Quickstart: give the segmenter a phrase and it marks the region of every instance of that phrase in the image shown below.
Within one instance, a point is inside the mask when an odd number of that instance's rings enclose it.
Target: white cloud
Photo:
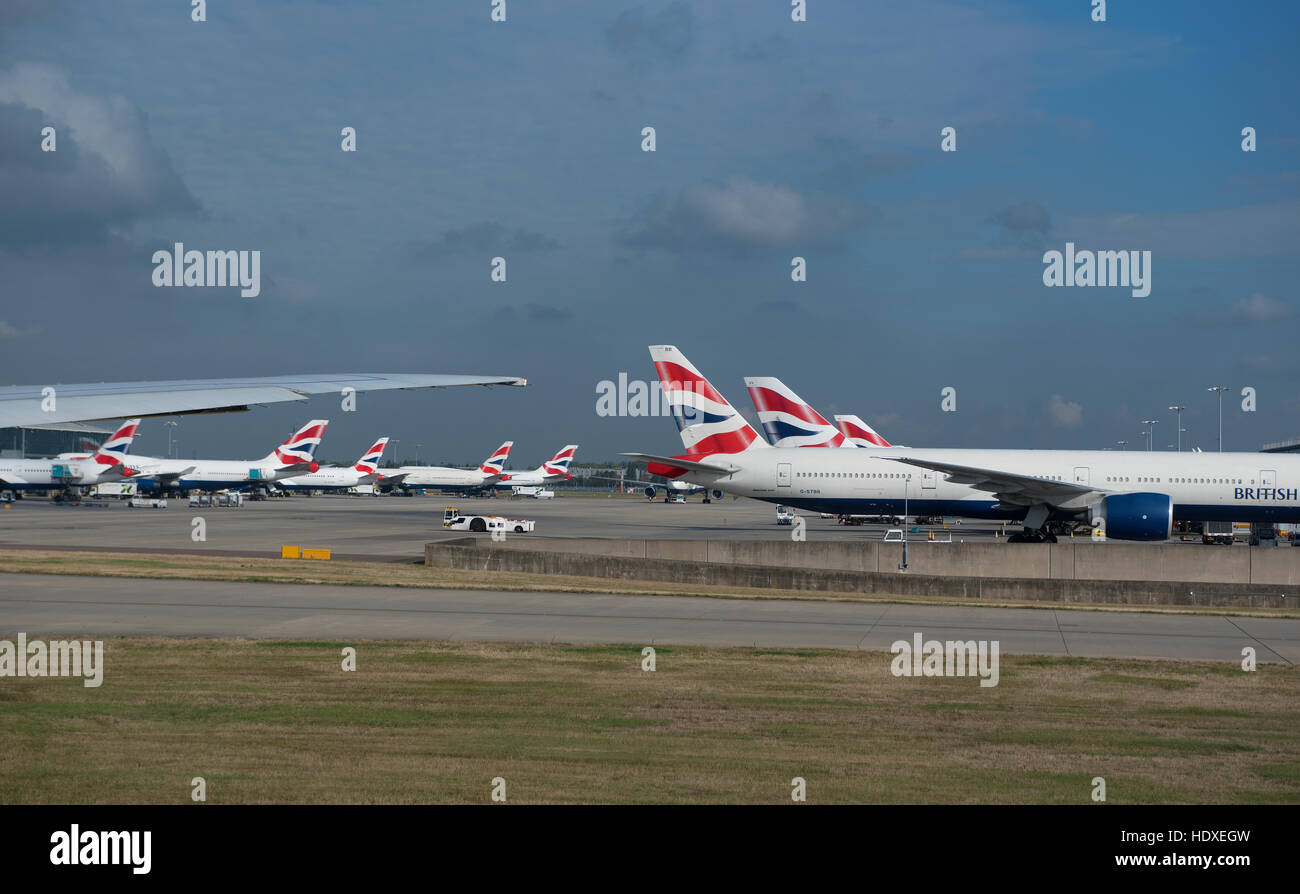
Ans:
[[[1234,317],[1247,322],[1258,323],[1276,322],[1292,315],[1292,308],[1286,303],[1269,298],[1257,292],[1234,303],[1231,307],[1231,311]]]
[[[36,327],[26,329],[22,329],[14,326],[3,320],[0,320],[0,339],[14,339],[28,337],[39,334],[40,329]]]
[[[1082,422],[1082,406],[1078,403],[1067,400],[1058,394],[1053,394],[1048,402],[1047,411],[1053,422],[1059,427],[1072,428],[1080,426]]]

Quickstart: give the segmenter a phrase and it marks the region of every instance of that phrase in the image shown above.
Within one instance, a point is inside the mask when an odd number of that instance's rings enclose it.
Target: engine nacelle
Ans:
[[[1105,531],[1107,539],[1138,541],[1165,541],[1171,536],[1173,519],[1172,500],[1167,494],[1139,492],[1113,495],[1104,498],[1102,508],[1105,519]]]
[[[712,489],[711,494],[713,499],[722,499],[724,496],[724,491],[717,489]]]
[[[644,492],[648,499],[653,500],[657,494],[657,490],[655,486],[649,485],[644,488]]]

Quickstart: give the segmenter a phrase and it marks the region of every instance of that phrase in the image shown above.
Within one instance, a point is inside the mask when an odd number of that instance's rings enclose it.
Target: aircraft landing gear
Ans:
[[[1009,543],[1054,543],[1058,542],[1057,535],[1045,529],[1035,530],[1026,529],[1021,533],[1010,534],[1005,540]]]

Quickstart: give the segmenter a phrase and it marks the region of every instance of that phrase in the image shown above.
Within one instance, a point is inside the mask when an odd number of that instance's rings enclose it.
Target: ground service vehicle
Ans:
[[[505,518],[497,516],[464,515],[455,507],[447,507],[444,512],[443,527],[455,530],[465,530],[473,532],[490,532],[501,531],[509,533],[521,533],[532,532],[535,528],[535,521],[531,520]]]

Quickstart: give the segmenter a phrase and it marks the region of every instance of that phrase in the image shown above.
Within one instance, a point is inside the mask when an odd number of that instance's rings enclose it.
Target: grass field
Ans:
[[[0,684],[0,802],[186,803],[193,776],[206,779],[208,802],[377,803],[488,803],[492,778],[504,776],[510,803],[790,803],[791,778],[804,777],[810,803],[1090,802],[1092,777],[1105,777],[1109,802],[1300,802],[1300,671],[1271,665],[1250,674],[1228,665],[1003,656],[1000,686],[981,689],[974,678],[894,678],[885,653],[699,648],[660,648],[654,673],[640,670],[640,647],[357,642],[357,671],[340,670],[342,643],[125,638],[106,640],[104,685],[92,690],[74,679],[5,678]]]
[[[970,599],[721,586],[500,571],[478,571],[381,562],[298,560],[257,557],[206,556],[201,554],[98,552],[0,549],[0,572],[147,578],[460,589],[654,595],[685,595],[724,598],[783,599],[946,605],[970,605]],[[1272,617],[1300,617],[1300,608],[1254,608],[1179,606],[1133,606],[980,599],[981,607],[1017,607],[1050,610],[1105,610]]]

